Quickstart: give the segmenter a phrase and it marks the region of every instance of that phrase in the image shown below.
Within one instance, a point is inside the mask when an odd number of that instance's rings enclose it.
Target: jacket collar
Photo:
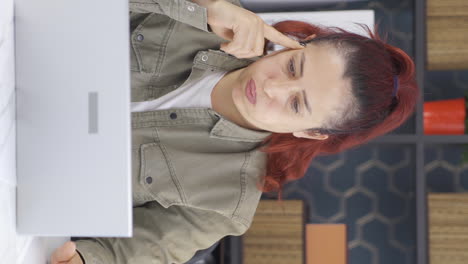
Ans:
[[[209,50],[198,51],[193,61],[193,66],[205,70],[216,70],[229,71],[245,67],[249,65],[262,57],[258,57],[239,59],[234,56],[219,50],[208,49]]]
[[[246,128],[242,127],[219,115],[218,113],[211,109],[207,109],[209,113],[219,118],[219,119],[213,127],[210,132],[210,137],[222,139],[235,141],[256,142],[260,142],[273,133],[266,131],[259,131]]]
[[[198,51],[193,61],[193,66],[204,70],[229,71],[238,69],[249,65],[259,59],[261,57],[257,57],[240,59],[234,56],[219,50],[208,49],[204,51]],[[258,142],[263,140],[273,133],[272,132],[251,130],[240,126],[226,119],[210,108],[209,111],[213,115],[218,117],[219,121],[214,126],[210,132],[210,137],[236,141]]]

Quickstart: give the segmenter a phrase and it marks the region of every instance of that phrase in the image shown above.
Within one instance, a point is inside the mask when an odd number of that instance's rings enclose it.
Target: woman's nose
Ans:
[[[297,92],[298,89],[299,91],[299,87],[295,84],[291,82],[270,81],[265,83],[264,91],[270,98],[279,97],[283,97],[288,98],[290,94]]]

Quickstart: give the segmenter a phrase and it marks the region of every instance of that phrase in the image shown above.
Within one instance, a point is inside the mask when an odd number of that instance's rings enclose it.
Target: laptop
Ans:
[[[55,1],[15,0],[15,47],[17,147],[17,216],[17,233],[21,235],[46,236],[93,236],[132,237],[132,232],[130,79],[129,17],[128,0],[75,1],[69,0]]]

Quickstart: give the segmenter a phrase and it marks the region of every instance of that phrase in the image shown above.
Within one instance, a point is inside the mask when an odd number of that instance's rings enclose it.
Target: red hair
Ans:
[[[404,123],[414,112],[420,93],[415,80],[415,66],[413,60],[402,50],[388,44],[378,36],[376,24],[374,34],[366,25],[358,24],[366,30],[369,37],[349,32],[337,27],[321,27],[300,21],[282,21],[272,26],[284,34],[289,35],[301,40],[312,34],[317,34],[314,38],[304,43],[329,44],[334,45],[339,53],[343,55],[346,61],[345,72],[343,76],[351,80],[352,91],[359,108],[356,116],[346,118],[340,117],[330,123],[333,129],[318,128],[310,129],[330,136],[326,140],[319,140],[298,138],[289,133],[273,133],[262,142],[260,151],[267,153],[266,175],[258,186],[263,192],[278,191],[280,201],[283,185],[288,182],[302,178],[314,157],[321,155],[329,155],[338,153],[358,146],[395,129]],[[394,76],[398,76],[399,86],[396,98],[392,96],[394,89]],[[265,42],[265,52],[269,43]]]

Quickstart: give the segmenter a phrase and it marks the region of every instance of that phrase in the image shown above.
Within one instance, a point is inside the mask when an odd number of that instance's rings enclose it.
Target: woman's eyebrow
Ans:
[[[302,79],[303,75],[305,60],[305,52],[302,52],[301,56],[300,69],[300,76]],[[311,111],[305,90],[302,91],[302,92],[304,103],[306,107],[307,111],[308,109],[309,114],[311,114]]]
[[[307,111],[308,109],[309,114],[311,114],[311,110],[308,102],[307,95],[304,89],[302,92],[305,106],[306,106]]]
[[[300,75],[301,79],[303,77],[303,73],[305,61],[305,55],[303,51],[302,53],[300,67]]]

